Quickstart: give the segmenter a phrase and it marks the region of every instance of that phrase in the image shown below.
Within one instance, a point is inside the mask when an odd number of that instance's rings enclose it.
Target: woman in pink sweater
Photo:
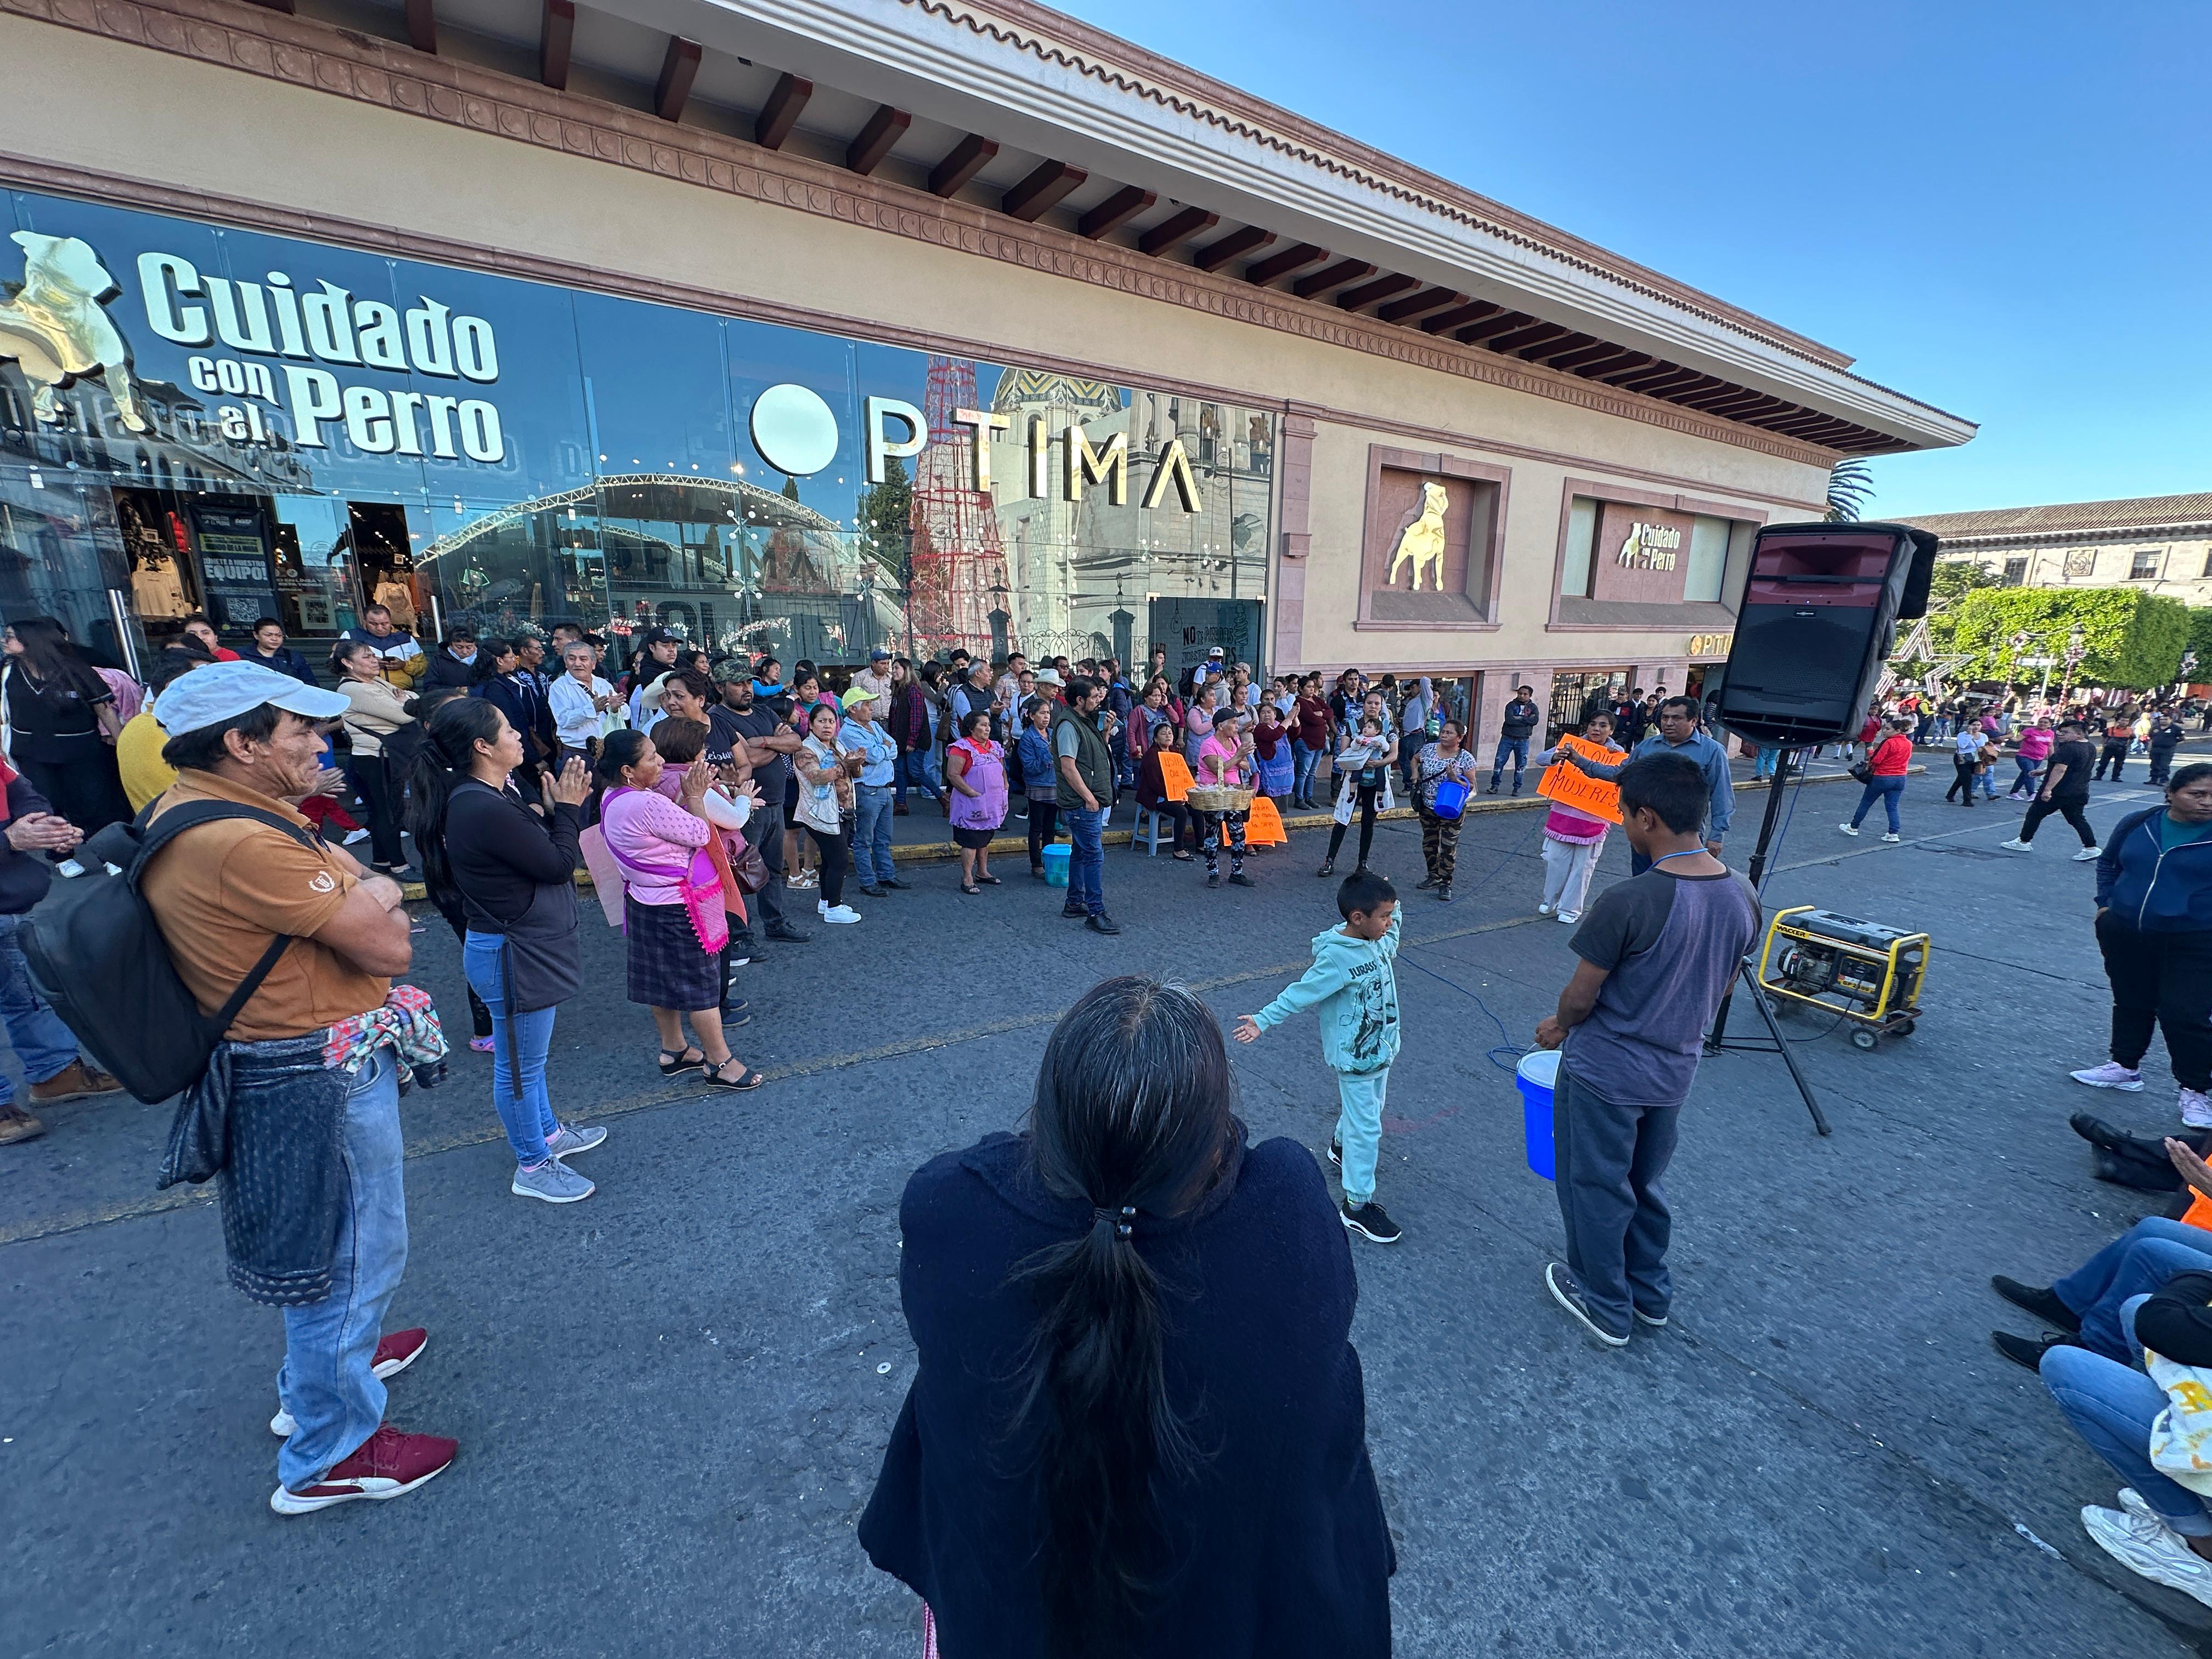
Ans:
[[[657,792],[665,764],[648,735],[625,728],[604,738],[596,770],[599,822],[623,878],[629,1000],[649,1006],[660,1039],[659,1069],[665,1078],[701,1071],[709,1087],[736,1091],[758,1088],[765,1077],[732,1057],[722,1033],[720,953],[702,943],[685,904],[684,884],[695,854],[704,848],[712,832],[701,808],[713,775],[702,759],[687,769],[675,801]],[[697,1042],[686,1042],[683,1024],[687,1017]]]
[[[2036,781],[2053,747],[2056,737],[2050,720],[2046,717],[2022,731],[2020,736],[2015,757],[2018,773],[2008,799],[2017,801],[2033,799],[2036,791]]]
[[[1555,915],[1561,923],[1573,924],[1580,920],[1596,862],[1609,829],[1608,822],[1554,801],[1542,827],[1545,884],[1539,915]],[[1595,712],[1584,724],[1583,738],[1607,750],[1607,765],[1625,760],[1627,753],[1612,742],[1613,715]],[[1558,752],[1555,749],[1535,757],[1534,765],[1547,767]]]

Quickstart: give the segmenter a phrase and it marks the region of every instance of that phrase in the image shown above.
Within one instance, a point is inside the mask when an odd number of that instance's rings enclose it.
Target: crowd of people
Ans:
[[[1031,877],[1068,833],[1066,914],[1105,933],[1102,828],[1124,793],[1170,824],[1171,855],[1246,887],[1249,801],[1331,802],[1326,878],[1358,825],[1355,857],[1305,975],[1232,1029],[1247,1043],[1311,1009],[1339,1097],[1328,1154],[1340,1194],[1294,1142],[1248,1142],[1217,1020],[1189,992],[1142,978],[1110,979],[1077,1001],[1048,1041],[1025,1128],[933,1161],[907,1187],[900,1277],[920,1364],[860,1534],[872,1560],[918,1591],[932,1626],[967,1652],[1176,1628],[1176,1650],[1387,1651],[1391,1546],[1365,1451],[1347,1240],[1401,1240],[1377,1193],[1389,1076],[1399,1049],[1399,892],[1370,862],[1376,818],[1404,790],[1420,824],[1425,890],[1449,901],[1462,812],[1485,781],[1460,708],[1429,684],[1255,683],[1240,664],[1131,681],[1115,661],[910,664],[884,653],[834,691],[813,663],[711,659],[653,630],[620,666],[580,627],[544,641],[451,635],[430,652],[374,614],[331,653],[329,683],[267,623],[241,653],[189,635],[159,663],[154,699],[36,625],[10,631],[26,684],[1,688],[24,766],[8,769],[0,865],[0,1006],[37,1101],[115,1089],[30,988],[14,930],[52,880],[50,859],[191,808],[192,822],[133,873],[185,987],[229,1024],[185,1109],[228,1125],[222,1192],[233,1283],[284,1314],[287,1352],[276,1380],[280,1515],[412,1492],[452,1463],[457,1443],[387,1423],[385,1385],[423,1352],[425,1330],[382,1331],[408,1255],[398,1100],[443,1078],[447,1040],[429,999],[401,980],[414,955],[401,881],[416,876],[455,933],[517,1197],[566,1205],[595,1191],[571,1163],[606,1142],[607,1127],[560,1116],[546,1072],[558,1008],[583,986],[578,872],[623,937],[628,1000],[648,1011],[659,1073],[737,1092],[766,1081],[731,1045],[752,1017],[736,975],[768,941],[806,942],[785,907],[808,890],[827,926],[902,889],[889,828],[918,795],[945,813],[966,897],[1002,884],[988,858],[1011,817],[1025,818]],[[1544,1269],[1548,1294],[1590,1338],[1615,1348],[1669,1321],[1668,1168],[1705,1030],[1759,928],[1758,899],[1721,860],[1734,796],[1725,750],[1689,697],[1587,707],[1576,731],[1529,753],[1541,716],[1508,705],[1487,787],[1562,763],[1614,791],[1606,813],[1553,799],[1542,819],[1543,913],[1574,927],[1575,971],[1532,1042],[1563,1050],[1552,1120],[1565,1255]],[[1997,1278],[1998,1292],[2057,1328],[1997,1347],[2040,1371],[2069,1422],[2130,1482],[2117,1509],[2084,1511],[2092,1535],[2132,1569],[2212,1602],[2212,1479],[2192,1486],[2171,1404],[2212,1351],[2212,765],[2160,766],[2164,802],[2121,819],[2098,852],[2096,931],[2113,993],[2111,1058],[2074,1076],[2097,1089],[2141,1091],[2144,1054],[2162,1031],[2181,1091],[2172,1166],[2198,1200],[2187,1218],[2148,1220],[2049,1287]],[[2077,824],[2097,757],[2079,720],[1992,716],[1942,737],[1960,759],[1950,799],[1987,799],[1992,738],[2020,761],[2012,793]],[[1869,781],[1851,830],[1882,799],[1892,826],[1919,713],[1890,708],[1860,734]],[[1592,896],[1592,871],[1614,826],[1628,842],[1632,875]],[[1024,1595],[996,1595],[989,1564],[1030,1560]],[[2212,1422],[2188,1445],[2212,1478]],[[0,1140],[27,1115],[0,1098]]]

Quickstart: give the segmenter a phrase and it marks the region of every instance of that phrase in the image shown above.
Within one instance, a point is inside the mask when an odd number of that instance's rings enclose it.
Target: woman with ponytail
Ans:
[[[1387,1580],[1395,1562],[1365,1445],[1361,1367],[1347,1339],[1357,1293],[1348,1246],[1312,1154],[1285,1138],[1249,1146],[1218,1021],[1188,990],[1125,976],[1096,986],[1060,1021],[1048,1042],[1024,1134],[1000,1133],[925,1165],[908,1183],[902,1207],[901,1291],[918,1365],[859,1534],[873,1563],[916,1590],[945,1659],[1384,1659],[1391,1649]]]
[[[542,812],[531,810],[509,781],[524,754],[521,737],[496,707],[482,698],[459,696],[441,702],[428,717],[415,767],[409,821],[429,891],[451,895],[465,919],[463,966],[472,994],[490,1013],[494,1105],[518,1162],[509,1187],[513,1194],[560,1204],[591,1196],[594,1186],[562,1161],[604,1142],[605,1128],[562,1123],[551,1108],[544,1074],[558,1004],[580,988],[581,976],[574,874],[580,863],[580,809],[590,784],[579,759],[542,786]]]

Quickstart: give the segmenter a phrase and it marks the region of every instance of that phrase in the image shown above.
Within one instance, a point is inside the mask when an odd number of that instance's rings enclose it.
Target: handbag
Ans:
[[[1869,761],[1863,759],[1853,763],[1849,769],[1849,776],[1863,785],[1871,782],[1875,775]]]
[[[749,839],[741,842],[741,850],[732,860],[732,877],[740,892],[748,896],[759,894],[769,883],[769,872],[764,860],[757,847]]]

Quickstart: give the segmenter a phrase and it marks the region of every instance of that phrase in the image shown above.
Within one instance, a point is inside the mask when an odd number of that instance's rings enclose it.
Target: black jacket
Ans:
[[[2180,1364],[2212,1368],[2212,1272],[2186,1271],[2172,1276],[2136,1312],[2136,1335],[2147,1348]]]
[[[467,689],[473,683],[477,659],[464,662],[455,659],[447,647],[441,645],[428,653],[429,665],[422,683],[423,690],[447,688]]]
[[[525,738],[526,761],[550,760],[557,751],[558,740],[548,697],[527,671],[519,671],[510,675],[495,675],[483,683],[477,693],[501,710],[509,722]]]
[[[23,915],[45,896],[52,880],[52,865],[45,853],[18,851],[0,835],[0,915]],[[27,780],[18,775],[7,785],[7,817],[11,822],[38,813],[51,813],[52,807]]]
[[[1133,1244],[1171,1287],[1162,1303],[1170,1397],[1208,1454],[1194,1475],[1170,1484],[1163,1503],[1185,1545],[1154,1602],[1145,1659],[1379,1659],[1391,1651],[1388,1581],[1395,1561],[1366,1447],[1363,1377],[1348,1336],[1358,1292],[1347,1242],[1311,1153],[1284,1138],[1247,1148],[1241,1138],[1227,1171],[1194,1213],[1173,1223],[1140,1218]],[[1087,1206],[1051,1196],[1035,1178],[1027,1140],[1001,1133],[927,1164],[908,1182],[902,1206],[901,1297],[920,1360],[859,1534],[872,1561],[911,1586],[933,1607],[945,1659],[1042,1659],[1043,1617],[1032,1561],[1042,1525],[1020,1446],[1006,1440],[1022,1356],[1036,1320],[1029,1294],[1006,1283],[1017,1263],[1092,1224]]]
[[[309,686],[317,686],[320,684],[304,654],[288,646],[282,647],[272,655],[264,655],[256,646],[250,645],[240,654],[243,660],[257,664],[295,678]]]
[[[1504,710],[1501,736],[1504,740],[1522,740],[1530,737],[1542,716],[1542,712],[1534,702],[1516,697],[1507,703]]]

